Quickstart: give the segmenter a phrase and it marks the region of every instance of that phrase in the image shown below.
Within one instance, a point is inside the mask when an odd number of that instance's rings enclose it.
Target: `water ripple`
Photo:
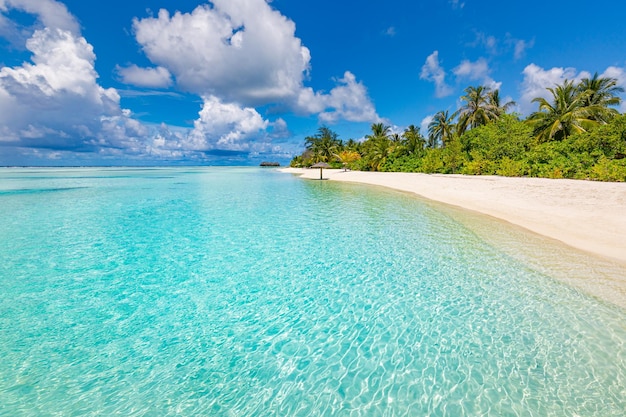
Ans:
[[[376,416],[622,416],[626,403],[626,317],[622,310],[600,302],[517,261],[486,243],[443,213],[401,194],[325,182],[305,182],[271,172],[239,168],[193,171],[169,169],[160,181],[145,181],[146,171],[121,171],[132,179],[124,184],[104,178],[82,178],[84,189],[38,196],[10,195],[0,207],[12,211],[0,233],[0,395],[0,415],[24,416],[53,415]],[[84,177],[103,175],[82,172]]]

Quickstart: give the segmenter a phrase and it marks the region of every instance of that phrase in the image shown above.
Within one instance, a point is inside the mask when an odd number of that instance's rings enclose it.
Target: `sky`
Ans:
[[[536,111],[535,97],[548,97],[546,87],[599,74],[617,79],[626,88],[626,3],[617,0],[571,1],[420,0],[352,1],[330,0],[106,0],[0,0],[0,166],[124,165],[257,165],[262,161],[286,162],[303,151],[305,137],[314,134],[320,126],[328,126],[342,138],[360,140],[369,133],[371,124],[383,122],[399,133],[413,123],[425,134],[431,117],[440,110],[456,111],[465,87],[483,85],[500,89],[501,95],[517,103],[514,110],[524,116]]]

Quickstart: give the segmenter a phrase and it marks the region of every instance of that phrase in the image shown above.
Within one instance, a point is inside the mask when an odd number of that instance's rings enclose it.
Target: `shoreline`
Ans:
[[[626,264],[626,183],[613,183],[576,180],[556,180],[552,179],[485,176],[349,171],[325,169],[323,173],[324,179],[382,186],[419,195],[425,198],[485,214],[524,228],[536,233],[559,241],[580,250]],[[282,168],[282,172],[297,174],[306,179],[319,179],[319,169]]]
[[[380,186],[413,194],[434,202],[443,203],[453,209],[473,213],[474,218],[485,215],[510,224],[538,236],[538,240],[552,240],[551,254],[541,254],[541,260],[534,261],[535,256],[530,247],[518,257],[530,262],[533,266],[580,288],[584,291],[626,309],[626,183],[611,183],[579,180],[431,174],[346,171],[335,169],[323,169],[324,180]],[[304,179],[319,180],[319,169],[281,168],[281,172],[295,174]],[[489,240],[494,231],[481,231],[482,226],[477,226],[475,231]],[[576,263],[578,270],[573,274],[569,263]],[[560,250],[558,246],[566,246],[566,251]],[[526,235],[525,239],[534,240]]]

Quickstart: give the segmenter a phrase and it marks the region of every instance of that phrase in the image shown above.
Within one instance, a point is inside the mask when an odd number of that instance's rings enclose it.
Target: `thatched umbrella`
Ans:
[[[330,168],[330,166],[328,163],[324,162],[319,162],[311,166],[311,168],[320,168],[320,180],[322,180],[322,174],[323,168]]]

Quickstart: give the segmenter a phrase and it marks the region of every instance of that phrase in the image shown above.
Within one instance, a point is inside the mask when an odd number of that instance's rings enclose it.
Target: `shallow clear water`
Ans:
[[[403,194],[354,185],[302,180],[275,171],[249,168],[85,169],[2,169],[0,177],[0,416],[74,415],[357,416],[624,416],[626,408],[626,313],[537,272],[490,245],[446,214]]]

